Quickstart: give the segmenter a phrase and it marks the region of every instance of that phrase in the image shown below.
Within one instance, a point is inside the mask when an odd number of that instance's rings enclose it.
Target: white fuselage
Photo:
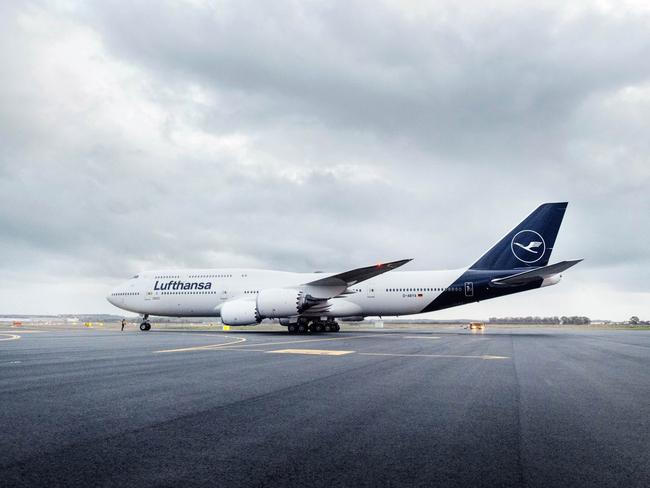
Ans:
[[[145,271],[117,287],[107,298],[110,303],[125,310],[143,314],[142,330],[149,330],[148,316],[219,316],[225,325],[253,325],[265,319],[277,319],[291,331],[302,333],[307,329],[319,332],[321,328],[339,330],[332,317],[396,316],[429,312],[535,289],[557,283],[562,273],[581,260],[568,260],[549,265],[548,261],[566,208],[566,201],[541,205],[468,268],[445,271],[395,271],[411,260],[404,259],[351,269],[337,273],[303,273],[250,269],[210,269]]]
[[[254,301],[261,290],[272,288],[297,288],[307,283],[326,277],[328,273],[298,273],[253,269],[197,269],[193,270],[146,271],[114,288],[107,298],[114,305],[128,311],[149,315],[182,317],[199,316],[219,316],[222,305],[228,301],[238,299]],[[462,287],[449,288],[466,269],[443,271],[394,271],[380,275],[349,287],[347,294],[329,299],[329,309],[316,315],[328,317],[372,316],[393,316],[419,313],[428,304],[445,291],[464,295]]]

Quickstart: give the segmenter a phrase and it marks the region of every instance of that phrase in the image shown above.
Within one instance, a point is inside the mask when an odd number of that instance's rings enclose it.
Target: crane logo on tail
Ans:
[[[529,246],[524,246],[523,244],[516,242],[515,241],[514,245],[535,254],[539,253],[533,249],[536,248],[542,245],[542,242],[538,241],[532,241],[527,245]]]
[[[546,249],[545,241],[538,232],[530,230],[521,230],[512,238],[511,245],[511,249],[515,257],[520,261],[527,264],[532,264],[538,261],[544,256]]]

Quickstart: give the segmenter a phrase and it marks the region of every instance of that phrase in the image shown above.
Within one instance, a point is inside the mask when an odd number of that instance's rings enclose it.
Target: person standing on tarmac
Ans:
[[[123,331],[126,324],[126,320],[123,318],[121,322],[121,331]]]

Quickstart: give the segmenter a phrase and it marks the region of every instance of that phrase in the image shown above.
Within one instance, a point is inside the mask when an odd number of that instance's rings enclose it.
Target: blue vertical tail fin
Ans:
[[[562,202],[560,203],[546,203],[541,205],[470,267],[470,269],[493,270],[504,270],[518,268],[538,267],[547,265],[568,203]]]

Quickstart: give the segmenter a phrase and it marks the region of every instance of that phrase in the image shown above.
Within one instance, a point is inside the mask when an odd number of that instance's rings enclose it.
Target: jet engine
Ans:
[[[225,303],[221,308],[220,312],[222,323],[226,325],[252,325],[260,322],[261,318],[257,311],[256,304],[254,301],[244,300],[233,300]]]
[[[316,305],[320,305],[327,302],[327,300],[315,299],[299,290],[293,289],[274,288],[262,290],[258,293],[256,301],[239,299],[226,302],[221,308],[220,312],[222,321],[226,325],[250,325],[258,323],[265,318],[282,318],[295,317],[307,309]]]
[[[304,309],[305,301],[305,297],[301,291],[294,289],[289,289],[276,288],[261,290],[257,296],[257,310],[260,316],[266,318],[273,318],[288,317],[297,315]]]

